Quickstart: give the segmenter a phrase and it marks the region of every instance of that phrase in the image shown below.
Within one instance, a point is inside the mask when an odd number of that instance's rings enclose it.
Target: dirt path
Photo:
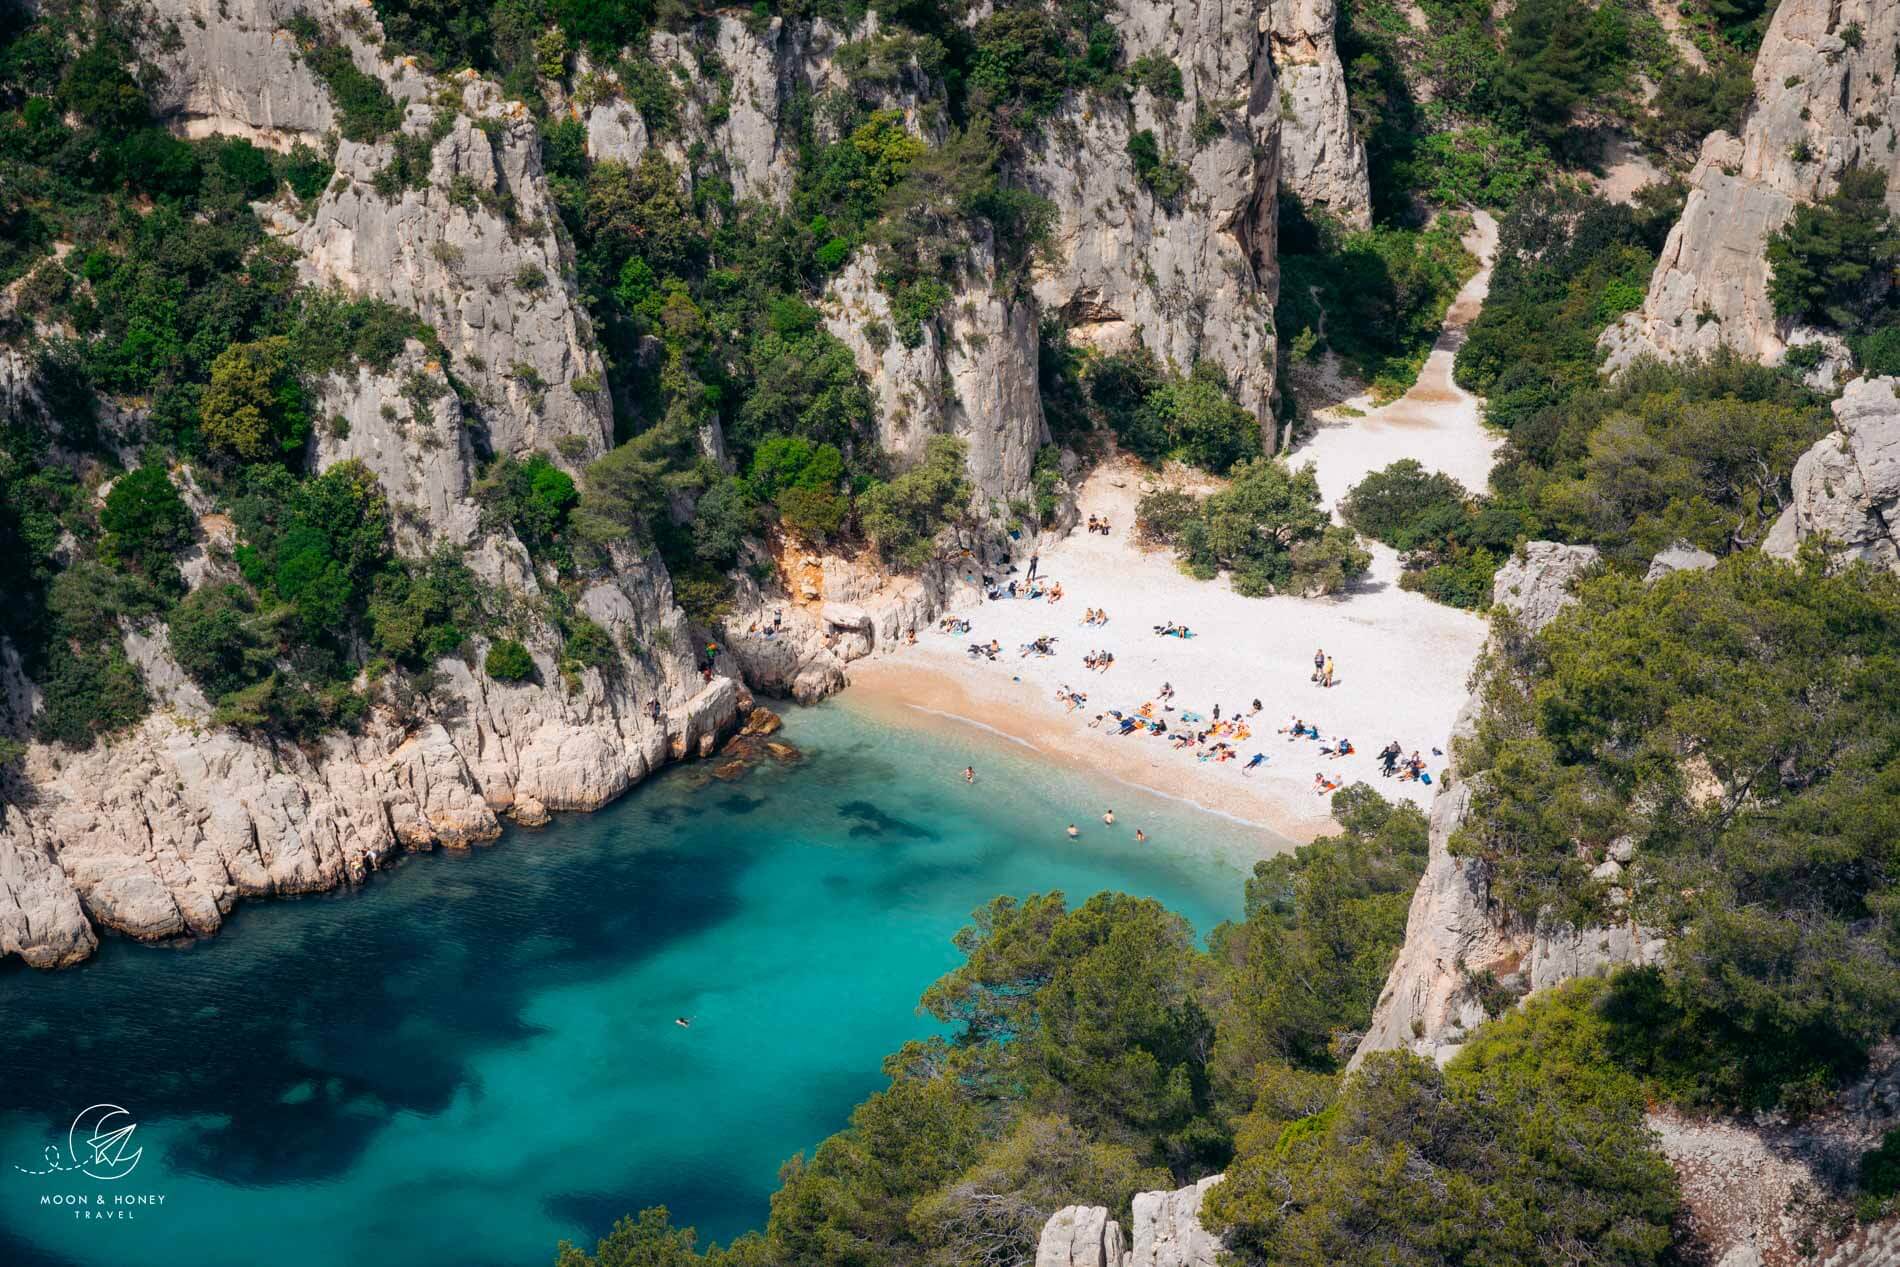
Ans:
[[[1376,408],[1365,395],[1314,415],[1320,428],[1290,454],[1293,465],[1314,464],[1326,503],[1333,506],[1366,475],[1404,457],[1416,459],[1425,467],[1451,475],[1474,492],[1484,492],[1501,440],[1482,426],[1480,402],[1452,381],[1454,357],[1487,297],[1499,228],[1491,214],[1474,212],[1473,227],[1463,244],[1480,259],[1480,269],[1466,283],[1450,305],[1444,326],[1414,386],[1401,398]],[[1350,410],[1363,411],[1363,416],[1351,417]]]

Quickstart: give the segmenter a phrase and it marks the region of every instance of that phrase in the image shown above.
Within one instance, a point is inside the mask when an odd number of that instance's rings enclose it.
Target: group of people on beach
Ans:
[[[1241,760],[1241,774],[1249,777],[1271,761],[1265,751],[1244,752],[1254,738],[1254,719],[1263,709],[1257,697],[1246,710],[1229,709],[1224,719],[1222,706],[1216,702],[1207,716],[1191,710],[1177,711],[1175,687],[1164,681],[1155,696],[1132,709],[1110,709],[1094,714],[1087,726],[1115,737],[1143,735],[1165,739],[1176,751],[1193,752],[1197,762],[1219,764]],[[1062,585],[1040,575],[1040,553],[1032,553],[1023,579],[994,580],[989,574],[982,577],[991,600],[1047,597],[1051,602],[1060,601]],[[1299,738],[1317,743],[1319,754],[1330,761],[1360,755],[1350,737],[1324,738],[1318,726],[1295,713],[1278,730],[1291,742]],[[1382,777],[1429,782],[1424,759],[1416,750],[1407,758],[1395,739],[1377,754]],[[1313,654],[1310,682],[1326,690],[1339,684],[1335,659],[1319,647]],[[1058,638],[1045,634],[1020,645],[1018,658],[1055,656]],[[1071,714],[1086,707],[1089,695],[1063,683],[1054,695]],[[1104,673],[1116,662],[1113,651],[1093,648],[1083,655],[1084,668]],[[1196,636],[1189,626],[1171,620],[1152,626],[1155,635],[1186,640]],[[1325,796],[1343,786],[1344,778],[1316,770],[1312,788]],[[1000,649],[995,640],[969,643],[968,654],[995,660]],[[1108,624],[1108,611],[1090,606],[1079,623],[1099,627]],[[971,622],[946,617],[939,629],[949,634],[968,634]],[[1087,526],[1090,532],[1109,532],[1107,519],[1091,514]],[[973,769],[965,773],[973,781]]]
[[[1397,777],[1402,781],[1421,781],[1428,784],[1432,777],[1425,771],[1425,761],[1416,749],[1407,757],[1402,757],[1402,746],[1394,739],[1378,753],[1381,769],[1381,777]],[[1434,756],[1441,751],[1434,747]]]

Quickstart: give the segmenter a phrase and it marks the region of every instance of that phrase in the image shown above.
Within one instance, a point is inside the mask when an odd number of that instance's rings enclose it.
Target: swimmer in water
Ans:
[[[675,1024],[682,1028],[690,1028],[691,1022],[691,1017],[675,1017]]]
[[[973,766],[967,766],[963,774],[967,784],[973,784],[975,779],[975,772]]]
[[[1104,813],[1103,820],[1106,825],[1113,825],[1115,818],[1114,811],[1111,809]]]
[[[1072,823],[1066,828],[1066,832],[1069,838],[1074,839],[1079,837],[1079,829]]]
[[[1144,831],[1137,829],[1135,833],[1135,838],[1138,843],[1145,843],[1148,839]]]

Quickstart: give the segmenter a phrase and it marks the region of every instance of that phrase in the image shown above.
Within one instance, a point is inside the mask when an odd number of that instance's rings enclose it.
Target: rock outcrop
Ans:
[[[875,250],[862,249],[828,286],[822,307],[825,328],[849,347],[877,398],[880,446],[903,466],[921,457],[931,435],[952,434],[967,445],[966,463],[982,509],[1001,519],[1009,504],[1028,497],[1036,452],[1049,438],[1042,414],[1038,375],[1038,325],[1035,304],[1026,296],[1012,296],[998,278],[988,244],[980,241],[969,248],[965,283],[937,318],[924,323],[917,346],[908,348],[894,333],[895,324],[888,297],[878,285]]]
[[[205,723],[203,705],[162,709],[129,732],[81,753],[35,743],[10,778],[0,829],[0,954],[16,953],[35,966],[60,966],[88,956],[98,941],[92,925],[147,940],[212,934],[239,898],[318,891],[356,882],[400,850],[465,845],[499,836],[502,816],[543,823],[549,811],[598,809],[667,761],[707,754],[752,701],[731,677],[701,678],[686,651],[661,653],[662,643],[688,647],[691,637],[659,565],[628,559],[613,580],[583,591],[577,605],[623,646],[642,647],[611,668],[560,672],[555,631],[542,627],[527,636],[537,664],[536,680],[511,684],[492,681],[459,658],[440,661],[431,697],[378,708],[358,734],[334,734],[309,747],[255,739]],[[5,720],[13,730],[31,709],[33,691],[9,656]]]
[[[1599,551],[1593,546],[1566,545],[1552,542],[1533,542],[1499,568],[1494,578],[1493,603],[1511,613],[1527,632],[1536,632],[1551,622],[1572,599],[1571,589],[1578,578],[1599,561]]]
[[[1298,198],[1309,211],[1322,212],[1353,228],[1364,229],[1371,225],[1371,200],[1365,147],[1353,128],[1344,75],[1335,40],[1338,0],[1272,0],[1269,14],[1272,62],[1281,99],[1281,192]]]
[[[1075,339],[1106,349],[1140,344],[1182,371],[1205,359],[1220,365],[1241,403],[1256,413],[1270,430],[1275,358],[1274,304],[1278,285],[1275,243],[1281,138],[1281,114],[1268,33],[1272,11],[1265,0],[1226,4],[1203,0],[1118,5],[1113,15],[1129,60],[1155,55],[1172,60],[1182,73],[1179,101],[1139,88],[1126,104],[1073,95],[1045,125],[1024,174],[1030,187],[1056,205],[1055,246],[1035,277],[1035,294],[1044,311],[1063,320]],[[1129,142],[1139,132],[1151,133],[1163,158],[1186,174],[1185,192],[1161,199],[1136,173]]]
[[[1762,545],[1765,553],[1791,559],[1804,541],[1817,540],[1832,557],[1844,561],[1862,561],[1900,573],[1900,379],[1856,379],[1832,405],[1838,427],[1798,459],[1792,477],[1792,499]]]
[[[1353,1055],[1354,1068],[1370,1052],[1403,1048],[1443,1061],[1455,1053],[1468,1032],[1487,1019],[1472,977],[1486,972],[1521,991],[1545,988],[1576,977],[1601,974],[1620,964],[1649,961],[1662,947],[1631,923],[1586,929],[1531,924],[1511,918],[1491,902],[1488,869],[1482,861],[1452,855],[1448,846],[1483,788],[1483,773],[1468,778],[1458,767],[1458,748],[1472,733],[1479,705],[1474,695],[1454,724],[1450,746],[1452,758],[1430,810],[1428,863],[1408,910],[1405,941],[1387,979],[1368,1029]],[[1552,621],[1571,600],[1570,585],[1598,562],[1596,548],[1537,541],[1499,570],[1494,582],[1494,604],[1511,614],[1525,631],[1533,634]]]
[[[1739,138],[1720,131],[1707,138],[1691,177],[1688,201],[1657,262],[1644,305],[1602,336],[1612,370],[1647,352],[1670,360],[1726,346],[1766,361],[1777,361],[1797,332],[1774,315],[1768,295],[1767,238],[1801,205],[1832,193],[1845,170],[1856,165],[1875,168],[1887,176],[1889,204],[1900,206],[1900,97],[1892,76],[1900,46],[1900,8],[1883,0],[1781,0],[1763,40],[1754,71],[1754,96]]]
[[[1132,1237],[1127,1237],[1105,1207],[1075,1206],[1061,1208],[1046,1222],[1038,1244],[1035,1267],[1218,1267],[1222,1244],[1201,1225],[1199,1213],[1206,1192],[1225,1178],[1216,1174],[1179,1190],[1136,1193],[1132,1203]]]

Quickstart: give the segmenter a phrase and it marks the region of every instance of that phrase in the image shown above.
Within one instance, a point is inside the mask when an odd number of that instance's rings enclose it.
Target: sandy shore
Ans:
[[[1313,790],[1316,772],[1344,782],[1364,780],[1423,806],[1435,787],[1380,778],[1375,753],[1390,741],[1423,754],[1436,778],[1454,717],[1466,698],[1468,673],[1487,632],[1484,620],[1399,589],[1397,556],[1375,544],[1373,571],[1347,594],[1324,599],[1241,597],[1222,579],[1202,583],[1182,574],[1169,553],[1143,551],[1131,540],[1135,506],[1153,475],[1129,461],[1098,465],[1080,489],[1080,517],[1105,516],[1114,528],[1108,537],[1078,529],[1040,549],[1039,575],[1062,583],[1062,601],[994,600],[957,613],[973,624],[968,635],[919,630],[917,646],[894,648],[851,667],[854,696],[865,706],[991,728],[991,737],[972,729],[973,757],[998,736],[1034,746],[1051,760],[1073,764],[1306,841],[1331,829],[1327,799]],[[1331,420],[1291,456],[1295,465],[1314,464],[1326,500],[1333,504],[1364,475],[1405,456],[1483,490],[1499,442],[1481,427],[1479,402],[1451,383],[1451,361],[1487,290],[1497,225],[1481,214],[1468,244],[1485,264],[1460,293],[1417,385],[1403,397],[1362,417]],[[1087,723],[1112,708],[1131,713],[1149,701],[1174,729],[1184,712],[1244,718],[1251,737],[1230,737],[1243,759],[1218,764],[1146,734],[1116,737]],[[1276,733],[1292,715],[1316,725],[1325,741],[1348,736],[1357,752],[1339,760],[1321,755],[1320,744]],[[1335,686],[1325,690],[1310,681],[1318,648],[1336,662]],[[1058,639],[1053,657],[1019,656],[1020,646],[1046,634]],[[1004,649],[995,662],[966,655],[968,643],[995,639]],[[1105,674],[1086,669],[1083,656],[1094,650],[1112,651],[1116,662]],[[1193,639],[1156,636],[1152,627],[1169,620],[1194,629]],[[1072,713],[1056,700],[1061,686],[1087,694],[1087,703]],[[1158,693],[1164,682],[1175,687],[1175,713],[1163,712]],[[1109,612],[1105,628],[1082,623],[1090,606]],[[1268,761],[1250,776],[1241,767],[1257,751]]]

